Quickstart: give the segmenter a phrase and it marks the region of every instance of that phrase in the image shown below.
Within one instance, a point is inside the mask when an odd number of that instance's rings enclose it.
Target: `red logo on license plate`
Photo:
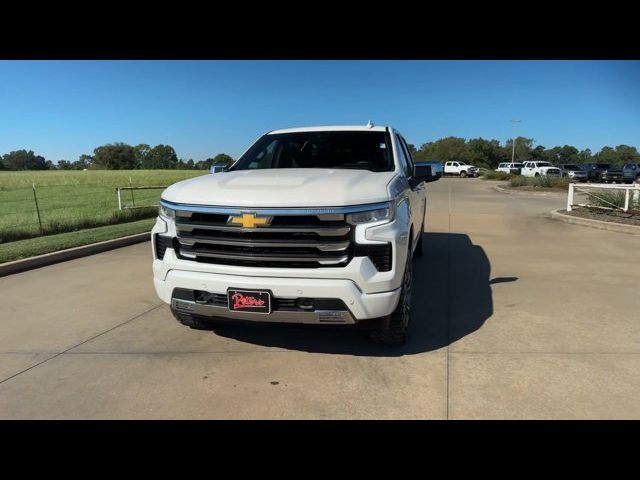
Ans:
[[[233,294],[231,298],[233,301],[233,308],[234,310],[238,309],[256,307],[265,306],[265,301],[250,295],[244,295],[238,292]]]

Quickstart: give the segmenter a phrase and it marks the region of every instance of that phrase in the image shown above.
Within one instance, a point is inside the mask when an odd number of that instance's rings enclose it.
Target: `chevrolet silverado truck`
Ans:
[[[479,168],[475,166],[467,164],[461,161],[452,161],[444,163],[444,175],[450,175],[464,177],[473,177],[479,175]]]
[[[339,325],[365,326],[374,340],[387,344],[403,344],[407,337],[412,295],[412,257],[421,255],[426,206],[425,183],[439,179],[427,164],[414,163],[405,140],[394,128],[369,125],[358,126],[296,128],[272,131],[262,136],[226,171],[181,181],[162,191],[159,215],[152,231],[154,289],[180,323],[195,329],[209,329],[215,322],[242,321]]]
[[[521,175],[529,177],[536,177],[542,175],[549,175],[560,176],[561,172],[560,169],[554,166],[550,162],[542,161],[530,161],[528,162],[524,162],[523,166],[521,170]]]

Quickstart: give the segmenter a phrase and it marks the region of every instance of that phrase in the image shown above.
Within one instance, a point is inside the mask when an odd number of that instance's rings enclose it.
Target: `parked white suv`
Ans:
[[[473,177],[479,175],[479,168],[472,165],[469,165],[461,161],[451,161],[445,163],[444,170],[444,175],[454,175],[462,177],[466,177],[468,176]]]
[[[426,206],[425,183],[438,179],[427,164],[414,164],[404,138],[394,128],[362,126],[300,128],[272,131],[259,138],[227,171],[185,180],[172,185],[162,193],[160,214],[152,231],[154,285],[159,297],[168,304],[178,321],[193,328],[209,328],[214,319],[319,324],[354,324],[373,319],[372,337],[384,343],[400,344],[405,342],[410,314],[412,287],[412,256],[421,255]]]
[[[522,163],[500,163],[498,166],[495,171],[514,174],[520,175],[523,165]]]
[[[543,175],[555,175],[560,176],[560,169],[554,166],[550,162],[542,161],[530,161],[526,163],[525,161],[520,173],[524,176],[531,177]]]

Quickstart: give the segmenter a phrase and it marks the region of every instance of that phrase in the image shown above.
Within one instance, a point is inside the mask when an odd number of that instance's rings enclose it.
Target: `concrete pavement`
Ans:
[[[552,221],[548,212],[564,205],[565,195],[532,196],[497,193],[490,182],[474,179],[444,179],[428,185],[429,205],[424,258],[416,260],[414,315],[409,345],[398,350],[372,345],[358,332],[267,326],[224,326],[211,333],[180,327],[152,290],[150,246],[145,243],[0,278],[0,418],[640,418],[640,296],[636,295],[640,273],[629,262],[629,253],[637,250],[638,236],[598,230]]]

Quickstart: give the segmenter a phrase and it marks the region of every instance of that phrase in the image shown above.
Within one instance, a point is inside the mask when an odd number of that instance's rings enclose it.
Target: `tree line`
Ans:
[[[213,157],[198,161],[179,159],[173,147],[169,145],[158,145],[151,147],[145,143],[134,146],[123,143],[112,143],[95,148],[92,155],[83,154],[75,161],[61,160],[56,163],[46,159],[30,150],[17,150],[0,156],[0,170],[113,170],[136,169],[181,169],[188,170],[197,169],[208,170],[213,163],[229,164],[234,161],[232,157],[224,153],[220,153]]]
[[[436,141],[424,143],[418,150],[414,145],[408,145],[415,160],[459,161],[490,169],[496,168],[499,163],[511,161],[513,149],[517,162],[543,160],[556,164],[583,163],[594,162],[618,165],[626,163],[640,163],[640,154],[636,147],[625,145],[613,147],[605,146],[595,154],[589,149],[579,150],[572,145],[557,146],[550,148],[540,145],[534,146],[535,142],[533,138],[519,137],[515,138],[515,150],[511,139],[502,144],[496,139],[473,138],[468,140],[460,137],[445,137]],[[178,159],[175,150],[169,145],[158,145],[151,147],[145,143],[134,146],[123,143],[114,143],[97,147],[91,155],[82,154],[77,161],[61,160],[55,163],[29,150],[20,150],[11,152],[0,157],[0,170],[68,170],[101,169],[115,170],[128,169],[208,169],[214,163],[230,164],[234,161],[232,157],[224,153],[200,161]]]
[[[571,145],[557,146],[550,148],[540,145],[534,147],[535,139],[523,137],[516,137],[514,150],[513,140],[509,140],[503,145],[496,139],[489,140],[482,138],[467,139],[456,137],[446,137],[433,142],[424,143],[418,150],[411,144],[412,155],[416,160],[459,161],[490,169],[496,168],[499,163],[511,161],[515,149],[515,162],[532,161],[546,161],[557,164],[607,163],[617,165],[628,163],[640,163],[640,154],[635,146],[619,145],[615,147],[604,146],[599,152],[594,153],[589,149],[580,150]]]

